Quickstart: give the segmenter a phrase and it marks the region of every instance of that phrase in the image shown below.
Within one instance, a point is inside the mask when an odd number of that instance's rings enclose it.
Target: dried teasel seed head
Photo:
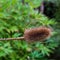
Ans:
[[[46,27],[42,27],[41,25],[41,27],[30,29],[26,29],[24,33],[24,38],[27,39],[25,40],[29,42],[38,41],[43,41],[51,36],[51,29]]]

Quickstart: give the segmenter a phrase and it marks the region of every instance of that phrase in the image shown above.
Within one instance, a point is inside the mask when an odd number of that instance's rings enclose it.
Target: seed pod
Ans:
[[[51,29],[46,27],[37,27],[39,28],[27,29],[25,30],[24,35],[25,40],[29,42],[36,41],[43,41],[50,37],[51,33]]]

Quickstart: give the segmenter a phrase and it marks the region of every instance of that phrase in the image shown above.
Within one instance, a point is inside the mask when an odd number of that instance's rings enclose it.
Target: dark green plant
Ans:
[[[51,3],[55,4],[55,7],[53,11],[51,8],[51,10],[53,13],[55,9],[55,13],[53,15],[55,16],[52,18],[55,18],[57,22],[60,22],[60,0],[46,0],[44,1],[53,2]],[[50,7],[46,8],[49,9],[49,8]],[[47,12],[48,12],[48,11],[47,10]]]

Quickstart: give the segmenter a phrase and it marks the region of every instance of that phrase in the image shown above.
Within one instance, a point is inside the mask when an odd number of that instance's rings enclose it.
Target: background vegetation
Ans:
[[[0,0],[0,38],[6,38],[10,37],[11,38],[23,36],[25,28],[26,29],[36,27],[42,26],[44,25],[49,27],[50,26],[53,28],[54,32],[52,32],[52,34],[53,36],[47,40],[46,39],[45,43],[38,42],[34,43],[32,43],[30,44],[25,41],[20,41],[22,40],[18,41],[0,41],[0,60],[4,60],[2,59],[7,60],[46,60],[53,59],[51,58],[53,57],[49,58],[51,55],[52,54],[56,51],[58,51],[58,53],[60,53],[60,49],[57,50],[55,49],[59,47],[59,39],[60,41],[59,37],[60,35],[58,34],[59,32],[59,27],[60,29],[59,25],[58,20],[59,22],[59,18],[60,14],[59,16],[60,10],[59,10],[60,8],[59,7],[60,5],[58,5],[58,9],[56,10],[58,10],[55,15],[57,17],[55,17],[51,19],[50,19],[46,16],[45,15],[38,12],[38,10],[34,10],[34,8],[38,8],[36,7],[41,6],[42,0],[37,0],[39,1],[35,0],[24,0],[24,2],[21,0]],[[57,4],[56,2],[55,4]]]

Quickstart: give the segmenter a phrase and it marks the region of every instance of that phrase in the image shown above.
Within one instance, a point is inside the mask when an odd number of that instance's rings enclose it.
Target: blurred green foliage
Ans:
[[[24,3],[22,3],[22,0],[0,0],[0,38],[16,37],[23,36],[24,32],[25,29],[29,28],[38,27],[43,25],[47,26],[56,24],[55,23],[55,21],[51,19],[48,18],[40,13],[37,12],[39,11],[35,11],[34,8],[39,6],[41,4],[42,0],[37,0],[39,1],[35,0],[30,1],[32,0],[24,0]],[[0,60],[4,60],[2,59],[7,60],[46,60],[48,59],[44,56],[50,56],[50,52],[51,54],[55,48],[55,46],[56,48],[58,44],[56,42],[52,36],[51,38],[45,41],[45,43],[38,42],[32,43],[30,44],[25,41],[0,41]]]
[[[59,45],[57,48],[56,50],[55,48],[55,50],[51,57],[52,58],[55,60],[59,60],[60,58],[60,4],[60,0],[45,0],[51,2],[52,2],[56,5],[55,9],[56,10],[54,14],[53,15],[55,16],[53,17],[57,23],[58,24],[54,25],[54,30],[58,33],[54,35],[55,38],[53,39],[57,40],[56,44],[57,42]],[[51,8],[52,12],[55,10],[52,9]],[[49,7],[48,6],[48,8],[49,8]],[[55,56],[55,54],[56,54],[56,55]]]
[[[56,10],[54,14],[54,17],[52,17],[56,19],[56,21],[60,22],[60,0],[43,0],[45,1],[52,2],[55,6],[54,10],[51,9],[51,10],[53,13],[55,9]],[[49,8],[49,7],[48,6],[48,8]],[[48,11],[47,10],[47,12],[48,12]]]

